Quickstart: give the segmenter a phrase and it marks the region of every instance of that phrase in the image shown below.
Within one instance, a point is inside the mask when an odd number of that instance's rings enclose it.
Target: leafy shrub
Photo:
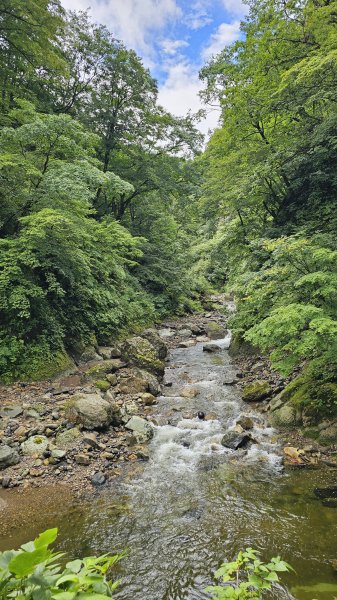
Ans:
[[[286,572],[291,569],[290,565],[280,559],[280,557],[272,558],[269,563],[262,562],[258,557],[258,552],[249,547],[244,551],[240,551],[233,562],[223,563],[214,576],[221,581],[225,585],[212,586],[207,588],[206,591],[212,593],[212,600],[223,600],[227,599],[242,600],[253,598],[261,600],[263,592],[270,589],[276,585],[279,581],[278,572]]]
[[[59,553],[54,553],[49,547],[55,540],[57,536],[57,529],[50,529],[41,534],[32,542],[22,545],[20,549],[7,551],[0,553],[0,600],[6,600],[13,598],[28,600],[49,600],[53,599],[62,600],[103,600],[111,597],[119,582],[112,583],[107,577],[108,570],[121,559],[123,555],[91,557],[70,561],[63,570],[57,562],[64,556]]]

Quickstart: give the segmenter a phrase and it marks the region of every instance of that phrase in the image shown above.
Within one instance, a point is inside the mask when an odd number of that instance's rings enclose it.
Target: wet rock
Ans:
[[[155,349],[157,353],[157,357],[162,360],[167,357],[168,351],[167,345],[163,341],[155,329],[148,329],[142,332],[141,337],[147,339],[152,345]]]
[[[210,322],[205,326],[206,334],[211,340],[224,339],[228,332],[224,327],[219,324],[215,322]]]
[[[212,353],[221,352],[222,350],[221,346],[218,345],[213,343],[208,343],[203,346],[203,351],[205,352]]]
[[[257,380],[253,382],[244,386],[243,391],[242,397],[243,401],[248,402],[258,402],[263,400],[271,393],[271,388],[269,382],[265,380]]]
[[[194,387],[185,387],[180,391],[179,395],[184,398],[191,399],[199,395],[200,394],[200,390]]]
[[[139,370],[139,375],[146,381],[147,385],[147,391],[153,395],[156,396],[160,395],[161,391],[161,387],[159,382],[155,375],[153,375],[153,374],[143,370]]]
[[[314,493],[317,497],[322,499],[329,498],[337,498],[337,489],[336,485],[331,487],[321,488],[314,488]]]
[[[198,419],[201,420],[205,420],[205,413],[203,411],[199,411],[197,415]]]
[[[1,483],[3,488],[5,489],[9,488],[12,481],[12,479],[8,476],[4,476]]]
[[[207,414],[206,413],[205,420],[206,421],[218,420],[218,417],[216,413],[212,412]]]
[[[251,435],[242,433],[242,434],[233,431],[226,432],[221,441],[222,446],[229,448],[233,450],[237,450],[241,448],[246,448],[247,446],[252,440]]]
[[[188,341],[183,341],[178,344],[178,347],[181,348],[187,348],[185,349],[192,347],[196,345],[196,340],[186,340]]]
[[[96,472],[98,473],[93,474],[90,478],[91,483],[95,486],[99,486],[103,485],[106,481],[106,477],[105,477],[104,473],[100,472]]]
[[[4,407],[0,410],[0,417],[14,419],[19,416],[23,414],[23,409],[21,406],[13,405],[12,406],[8,406]]]
[[[137,416],[133,416],[126,424],[126,428],[130,430],[134,433],[137,438],[140,438],[145,441],[150,440],[153,436],[153,428],[149,422],[142,418]]]
[[[111,405],[107,400],[103,399],[101,395],[97,394],[81,394],[72,398],[68,404],[66,415],[70,422],[76,424],[81,424],[86,429],[98,429],[107,427],[111,424],[113,416]]]
[[[243,429],[244,430],[249,430],[254,428],[254,423],[253,419],[247,416],[242,416],[236,421],[236,425],[240,425]]]
[[[159,375],[164,375],[164,364],[158,357],[157,349],[146,339],[139,336],[136,336],[125,341],[122,347],[122,353],[126,360],[130,361],[133,365]]]
[[[30,436],[26,441],[21,444],[21,450],[24,455],[31,455],[29,456],[35,455],[42,456],[47,449],[49,444],[49,440],[44,436],[42,435]]]
[[[0,470],[4,469],[10,466],[17,464],[19,461],[19,456],[16,450],[12,448],[7,445],[0,445]]]

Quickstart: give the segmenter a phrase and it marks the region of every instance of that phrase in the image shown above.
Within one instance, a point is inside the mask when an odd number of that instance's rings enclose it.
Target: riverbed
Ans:
[[[255,412],[242,402],[239,387],[234,384],[236,369],[228,351],[230,337],[222,341],[223,351],[215,354],[203,353],[203,344],[172,350],[166,370],[164,391],[153,411],[156,425],[154,436],[149,448],[150,460],[146,463],[136,463],[124,476],[112,483],[90,501],[81,503],[71,501],[54,489],[45,505],[46,513],[36,518],[15,527],[10,536],[0,534],[0,549],[8,548],[31,539],[41,527],[58,526],[60,531],[58,548],[74,556],[128,550],[127,556],[120,564],[118,575],[123,580],[114,597],[119,600],[200,600],[209,597],[203,589],[213,581],[212,575],[223,559],[231,560],[237,551],[249,546],[260,550],[263,558],[279,555],[293,566],[296,572],[285,578],[292,595],[280,588],[274,597],[283,598],[295,597],[299,600],[331,600],[337,593],[337,578],[330,561],[337,558],[337,509],[323,506],[313,493],[314,487],[323,487],[336,482],[336,472],[328,469],[283,469],[277,435],[260,412]],[[255,441],[248,449],[233,451],[222,447],[221,440],[224,432],[234,426],[240,415],[250,415],[255,424],[252,435]],[[200,420],[196,414],[201,411],[207,415],[207,420]]]

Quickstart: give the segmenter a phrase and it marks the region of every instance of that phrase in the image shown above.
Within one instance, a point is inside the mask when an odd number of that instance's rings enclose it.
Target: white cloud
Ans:
[[[153,49],[147,38],[149,33],[154,31],[158,32],[164,28],[168,22],[175,21],[182,16],[182,12],[175,0],[74,0],[62,0],[63,6],[67,9],[85,10],[89,7],[92,8],[91,15],[96,22],[105,24],[112,32],[116,37],[122,39],[126,45],[151,56]]]
[[[213,19],[210,16],[208,12],[209,0],[198,0],[194,2],[190,8],[190,12],[187,13],[184,20],[186,25],[193,30],[197,30],[211,23]]]
[[[203,86],[198,77],[197,67],[186,61],[181,61],[174,64],[166,64],[167,78],[164,84],[159,88],[159,103],[172,113],[181,116],[185,116],[189,110],[196,112],[202,108],[205,108],[198,95]],[[209,129],[213,129],[217,126],[219,114],[216,110],[208,113],[206,119],[201,122],[198,127],[206,135]]]
[[[231,23],[222,23],[217,29],[211,36],[209,43],[204,49],[202,53],[204,60],[208,60],[208,59],[222,51],[225,46],[231,44],[239,38],[240,34],[240,21],[237,20]]]
[[[176,54],[179,49],[184,48],[189,46],[189,44],[186,40],[182,40],[165,39],[160,42],[160,45],[163,50],[165,54],[172,56]]]
[[[232,15],[234,16],[243,18],[249,11],[249,7],[241,1],[239,0],[222,0],[223,5],[226,11]]]

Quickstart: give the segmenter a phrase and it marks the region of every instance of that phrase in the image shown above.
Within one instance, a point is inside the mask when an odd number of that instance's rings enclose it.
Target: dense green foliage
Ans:
[[[195,307],[196,287],[189,273],[189,242],[196,234],[196,228],[185,220],[186,195],[190,207],[196,203],[199,191],[198,178],[192,159],[202,142],[192,117],[176,118],[164,111],[157,103],[157,84],[136,54],[113,37],[105,27],[92,25],[86,13],[65,13],[58,0],[21,3],[9,0],[0,7],[0,38],[3,51],[0,58],[0,83],[2,95],[0,141],[0,322],[0,380],[44,377],[68,365],[67,353],[77,352],[96,340],[103,343],[170,313]]]
[[[21,546],[20,550],[10,550],[0,553],[0,600],[6,600],[12,598],[28,600],[49,600],[53,599],[64,600],[103,600],[111,597],[119,582],[113,583],[107,576],[108,570],[121,559],[123,555],[92,557],[88,557],[71,561],[62,570],[59,561],[64,555],[52,551],[49,547],[55,540],[57,536],[57,529],[50,529],[39,535],[33,542],[29,542]]]
[[[336,381],[337,349],[337,245],[336,224],[337,108],[335,94],[337,75],[337,2],[328,0],[255,0],[249,2],[250,14],[242,25],[243,39],[224,49],[200,73],[206,84],[205,101],[219,104],[221,111],[221,125],[214,134],[202,159],[205,181],[201,205],[208,222],[208,234],[205,242],[206,248],[218,247],[217,256],[221,256],[221,262],[207,255],[210,278],[236,292],[238,311],[231,324],[235,333],[265,351],[269,351],[274,365],[287,374],[304,361],[310,361],[313,377],[330,382]]]

